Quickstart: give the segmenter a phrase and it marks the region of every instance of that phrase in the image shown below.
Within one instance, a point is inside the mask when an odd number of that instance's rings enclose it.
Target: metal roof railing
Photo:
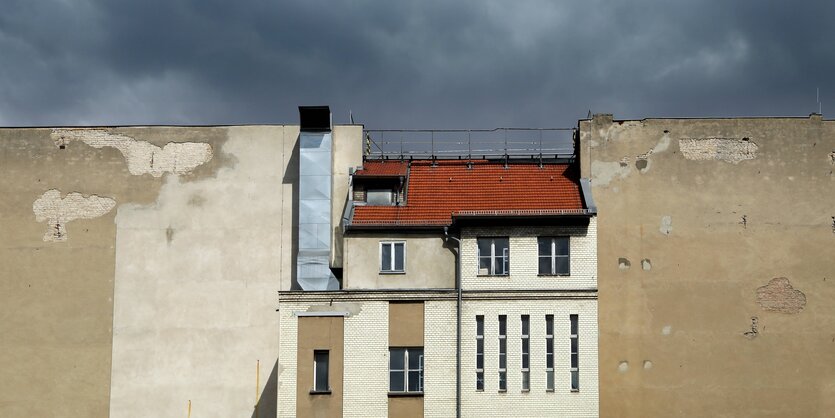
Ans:
[[[423,129],[410,130],[400,129],[365,129],[365,141],[364,155],[368,158],[425,158],[429,159],[444,158],[476,158],[522,156],[554,157],[556,158],[574,156],[574,142],[575,128],[496,128],[492,129],[453,129],[445,130]]]

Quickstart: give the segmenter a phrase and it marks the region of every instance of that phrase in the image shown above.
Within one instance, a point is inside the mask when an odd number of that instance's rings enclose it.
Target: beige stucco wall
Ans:
[[[658,417],[691,416],[830,417],[835,403],[835,277],[835,227],[832,220],[835,215],[835,123],[814,118],[656,119],[618,122],[605,115],[580,123],[580,149],[583,175],[592,178],[593,195],[598,207],[600,359],[600,416]]]
[[[385,232],[376,233],[366,232],[350,232],[344,239],[344,265],[343,288],[347,289],[402,288],[453,288],[455,284],[455,271],[456,265],[454,253],[447,247],[441,234],[408,234]],[[405,274],[380,274],[380,241],[405,241]]]

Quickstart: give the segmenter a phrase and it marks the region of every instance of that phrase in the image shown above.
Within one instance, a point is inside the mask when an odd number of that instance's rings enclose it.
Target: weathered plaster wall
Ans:
[[[614,122],[610,114],[580,122],[580,157],[583,175],[592,178],[593,195],[598,207],[600,358],[600,416],[660,417],[681,416],[831,416],[835,403],[835,246],[835,179],[832,153],[835,148],[835,122],[812,118],[654,119]]]
[[[344,289],[407,288],[454,288],[456,263],[454,254],[445,244],[441,234],[402,234],[363,232],[350,232],[344,241],[344,269],[343,285]],[[401,274],[380,274],[380,241],[405,241],[405,272]]]
[[[124,202],[153,203],[163,181],[150,175],[134,175],[130,171],[124,155],[114,147],[95,148],[82,142],[56,143],[52,128],[0,128],[0,191],[3,197],[0,201],[0,336],[0,417],[76,417],[107,416],[110,391],[111,335],[116,247],[115,207]],[[170,142],[197,142],[215,147],[221,146],[226,137],[220,129],[156,128],[116,128],[95,130],[125,137],[124,141],[163,147]],[[224,161],[216,157],[181,173],[183,181],[194,181],[211,175]]]

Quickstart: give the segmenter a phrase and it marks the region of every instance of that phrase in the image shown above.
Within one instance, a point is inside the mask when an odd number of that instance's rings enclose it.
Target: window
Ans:
[[[366,192],[366,201],[368,205],[392,205],[394,195],[393,190],[389,189],[368,189]]]
[[[423,348],[390,348],[390,392],[423,393]]]
[[[329,369],[329,350],[314,350],[314,367],[313,392],[321,392],[325,393],[330,391],[328,379]]]
[[[539,255],[539,275],[569,275],[570,270],[569,255],[569,237],[539,237],[538,241]]]
[[[477,242],[478,248],[479,266],[478,275],[507,275],[509,272],[509,241],[507,237],[498,237],[496,238],[478,238]]]
[[[578,352],[578,315],[570,315],[570,369],[571,391],[579,391],[579,375]]]
[[[380,273],[405,273],[405,242],[380,242]]]
[[[480,391],[484,391],[484,316],[479,314],[476,318],[476,390]]]
[[[546,390],[550,391],[554,390],[554,315],[546,315],[545,320],[546,318]]]
[[[507,319],[506,315],[499,315],[499,366],[499,391],[507,391],[507,374],[506,370],[507,362],[507,338],[506,331]]]
[[[521,334],[521,362],[522,366],[521,370],[522,374],[522,391],[530,391],[530,319],[529,315],[521,315],[521,326],[522,330]]]

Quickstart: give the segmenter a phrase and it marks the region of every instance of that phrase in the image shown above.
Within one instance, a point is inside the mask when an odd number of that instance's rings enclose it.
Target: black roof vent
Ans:
[[[329,106],[299,106],[300,124],[300,131],[306,131],[323,132],[331,131],[331,114]]]

